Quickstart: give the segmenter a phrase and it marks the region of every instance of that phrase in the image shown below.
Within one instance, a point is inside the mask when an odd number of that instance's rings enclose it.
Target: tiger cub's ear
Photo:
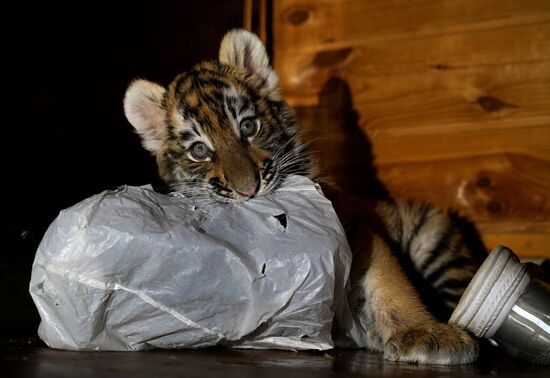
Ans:
[[[164,121],[165,115],[165,111],[162,102],[165,90],[162,86],[145,80],[136,80],[131,83],[126,92],[124,99],[124,110],[126,117],[141,137],[143,146],[154,155],[161,146],[167,132]]]
[[[237,29],[229,32],[225,35],[221,43],[219,54],[219,62],[245,69],[249,73],[257,76],[263,81],[262,86],[271,91],[276,90],[278,85],[278,78],[276,74],[269,65],[269,58],[262,42],[256,35],[246,30],[241,29]]]

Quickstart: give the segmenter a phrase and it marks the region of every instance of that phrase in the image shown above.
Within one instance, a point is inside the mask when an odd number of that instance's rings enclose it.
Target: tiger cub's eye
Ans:
[[[190,151],[193,158],[199,160],[203,160],[207,158],[209,156],[210,152],[207,146],[202,142],[196,142],[191,146]]]
[[[255,136],[258,130],[258,127],[256,122],[250,119],[245,119],[241,121],[240,126],[241,135],[248,138]]]

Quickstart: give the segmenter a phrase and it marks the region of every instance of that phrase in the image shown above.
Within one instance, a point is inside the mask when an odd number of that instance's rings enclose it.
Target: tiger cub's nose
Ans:
[[[255,183],[245,190],[239,190],[237,191],[241,196],[249,198],[253,198],[256,194],[258,190],[259,186],[259,183]]]

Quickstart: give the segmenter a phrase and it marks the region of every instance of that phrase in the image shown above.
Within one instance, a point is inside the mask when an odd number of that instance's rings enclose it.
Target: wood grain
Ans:
[[[312,0],[278,0],[273,2],[273,21],[275,52],[292,51],[297,52],[327,50],[379,42],[387,43],[396,40],[457,33],[463,34],[476,30],[504,28],[517,24],[533,23],[541,19],[547,19],[550,12],[547,0],[486,0],[482,1],[470,0],[463,1],[449,0]]]
[[[443,207],[457,210],[477,225],[489,249],[499,243],[516,247],[521,256],[550,256],[550,142],[550,1],[404,1],[392,0],[360,1],[344,0],[332,1],[284,0],[274,2],[273,18],[275,67],[279,73],[281,85],[287,99],[295,106],[303,128],[312,139],[323,169],[349,190],[370,194],[386,192],[395,197],[429,201]]]

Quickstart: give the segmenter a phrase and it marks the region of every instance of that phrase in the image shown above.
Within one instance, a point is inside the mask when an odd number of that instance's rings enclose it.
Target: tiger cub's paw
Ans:
[[[393,361],[403,361],[427,364],[443,364],[447,365],[456,364],[467,364],[472,362],[477,358],[478,352],[478,343],[464,330],[456,325],[442,324],[435,323],[429,326],[420,326],[408,329],[398,333],[389,339],[384,348],[384,358]]]

